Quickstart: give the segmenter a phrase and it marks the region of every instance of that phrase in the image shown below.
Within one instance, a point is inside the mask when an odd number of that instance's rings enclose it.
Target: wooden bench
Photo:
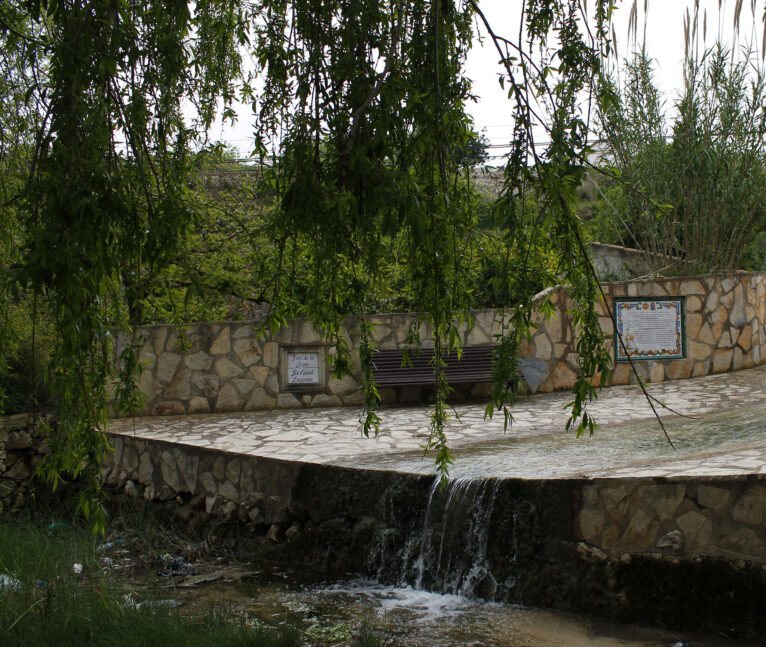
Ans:
[[[433,385],[435,381],[432,364],[434,349],[422,348],[418,352],[414,351],[409,356],[409,365],[402,366],[403,354],[401,350],[376,350],[373,360],[373,376],[378,385],[391,387],[400,386]],[[487,382],[492,381],[492,360],[493,346],[463,347],[462,356],[458,361],[458,353],[454,351],[445,356],[446,367],[445,372],[449,384]]]

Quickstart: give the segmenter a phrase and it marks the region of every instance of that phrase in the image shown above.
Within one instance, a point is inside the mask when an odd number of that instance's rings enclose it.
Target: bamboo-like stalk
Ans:
[[[686,26],[687,50],[683,90],[672,117],[668,119],[662,98],[654,85],[652,61],[641,51],[627,64],[624,86],[616,89],[616,104],[602,104],[600,116],[601,131],[607,147],[606,156],[627,188],[623,189],[625,212],[613,217],[618,239],[626,239],[641,249],[675,259],[673,272],[686,275],[707,271],[739,269],[747,262],[748,244],[766,225],[766,82],[756,57],[747,52],[743,60],[735,60],[727,49],[717,46],[696,57],[693,46],[697,20],[690,17]],[[606,213],[615,213],[612,202]]]

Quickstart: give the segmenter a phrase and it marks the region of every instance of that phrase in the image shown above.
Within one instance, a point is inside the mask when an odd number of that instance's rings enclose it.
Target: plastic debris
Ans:
[[[199,570],[191,563],[184,561],[182,557],[172,557],[169,553],[162,556],[163,567],[162,571],[157,574],[163,577],[175,577],[195,575],[199,575]]]
[[[83,573],[83,568],[82,564],[78,563],[74,563],[73,566],[73,572],[75,575],[79,575]]]
[[[162,600],[149,600],[135,604],[136,608],[141,608],[145,607],[150,608],[176,608],[180,607],[183,603],[183,601],[176,599],[166,599]]]
[[[138,603],[134,599],[134,592],[123,595],[123,606],[130,609],[137,609]]]
[[[50,532],[50,530],[54,530],[57,528],[64,528],[69,526],[69,524],[64,522],[52,522],[47,527]]]
[[[174,586],[181,588],[190,588],[203,584],[222,580],[228,582],[235,582],[254,577],[258,575],[258,571],[247,570],[235,568],[222,568],[212,572],[189,576]]]
[[[8,575],[4,574],[0,574],[0,589],[5,590],[17,591],[21,589],[21,583],[16,579]]]

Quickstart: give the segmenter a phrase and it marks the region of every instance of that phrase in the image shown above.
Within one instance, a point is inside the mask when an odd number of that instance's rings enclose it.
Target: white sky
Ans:
[[[683,21],[686,10],[693,11],[693,0],[638,0],[638,26],[637,35],[639,43],[645,38],[647,52],[656,62],[656,82],[667,101],[667,109],[671,109],[682,83],[682,65],[684,54],[684,40]],[[499,65],[497,51],[489,40],[485,39],[483,45],[475,44],[468,57],[467,74],[473,81],[473,92],[481,98],[476,104],[468,106],[478,131],[486,129],[486,134],[492,145],[502,145],[509,140],[512,129],[509,100],[498,84]],[[746,42],[753,42],[759,49],[762,39],[764,0],[744,0],[739,31],[735,36],[733,24],[734,0],[699,0],[699,31],[703,30],[703,16],[707,13],[706,45],[711,46],[719,35],[722,41],[735,48]],[[517,40],[519,7],[522,0],[480,0],[480,6],[496,33]],[[237,147],[246,156],[252,144],[251,118],[248,109],[244,108],[237,125],[214,128],[210,135],[212,139],[225,141]],[[628,23],[633,0],[620,0],[613,20],[617,41],[617,50],[621,60],[635,48],[635,43],[629,42]],[[497,164],[505,151],[501,148],[491,149],[494,158],[489,162]],[[753,1],[755,5],[755,22],[753,18]]]
[[[682,84],[682,74],[684,54],[684,16],[687,10],[693,13],[693,2],[685,0],[646,0],[646,10],[644,0],[638,0],[638,19],[637,36],[639,44],[645,39],[646,50],[656,63],[656,83],[667,101],[666,109],[671,110]],[[486,134],[491,144],[498,146],[507,142],[511,134],[510,103],[497,80],[499,70],[496,50],[486,38],[483,47],[475,46],[470,53],[467,64],[467,74],[474,82],[474,92],[482,98],[469,108],[478,130],[486,129]],[[707,11],[706,44],[712,46],[720,34],[721,41],[737,48],[744,42],[753,42],[760,47],[764,2],[757,1],[755,24],[750,1],[746,0],[741,11],[738,36],[734,39],[733,16],[736,0],[722,0],[719,12],[719,0],[699,0],[699,28],[701,41],[704,15]],[[518,0],[481,0],[480,6],[496,34],[516,38],[518,31]],[[637,47],[629,37],[628,29],[632,0],[621,0],[613,17],[613,24],[617,39],[617,51],[621,61]],[[491,149],[492,158],[489,162],[497,164],[507,149]],[[538,135],[538,140],[546,140],[544,135]]]

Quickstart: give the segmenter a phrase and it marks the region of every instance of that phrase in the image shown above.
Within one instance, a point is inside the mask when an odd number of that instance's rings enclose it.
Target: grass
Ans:
[[[145,605],[137,606],[128,600],[117,582],[102,570],[93,541],[86,530],[74,527],[24,527],[4,522],[0,524],[0,574],[5,575],[5,584],[0,584],[0,643],[22,647],[26,646],[163,647],[187,646],[296,647],[302,644],[299,631],[292,626],[277,630],[251,626],[229,615],[224,608],[214,608],[200,617],[191,617],[171,608]],[[74,573],[74,564],[82,564],[82,574]]]
[[[383,647],[383,638],[368,625],[353,635],[347,625],[303,632],[295,626],[287,624],[278,628],[253,625],[244,617],[221,605],[210,607],[206,612],[196,615],[166,606],[135,603],[128,594],[126,582],[105,569],[97,545],[105,539],[93,536],[88,528],[75,522],[43,524],[31,519],[10,521],[0,519],[0,646],[27,647],[187,647],[241,647]],[[160,536],[154,524],[148,523],[135,531],[153,551],[167,545],[168,536]],[[83,568],[80,573],[75,573],[75,563]]]

